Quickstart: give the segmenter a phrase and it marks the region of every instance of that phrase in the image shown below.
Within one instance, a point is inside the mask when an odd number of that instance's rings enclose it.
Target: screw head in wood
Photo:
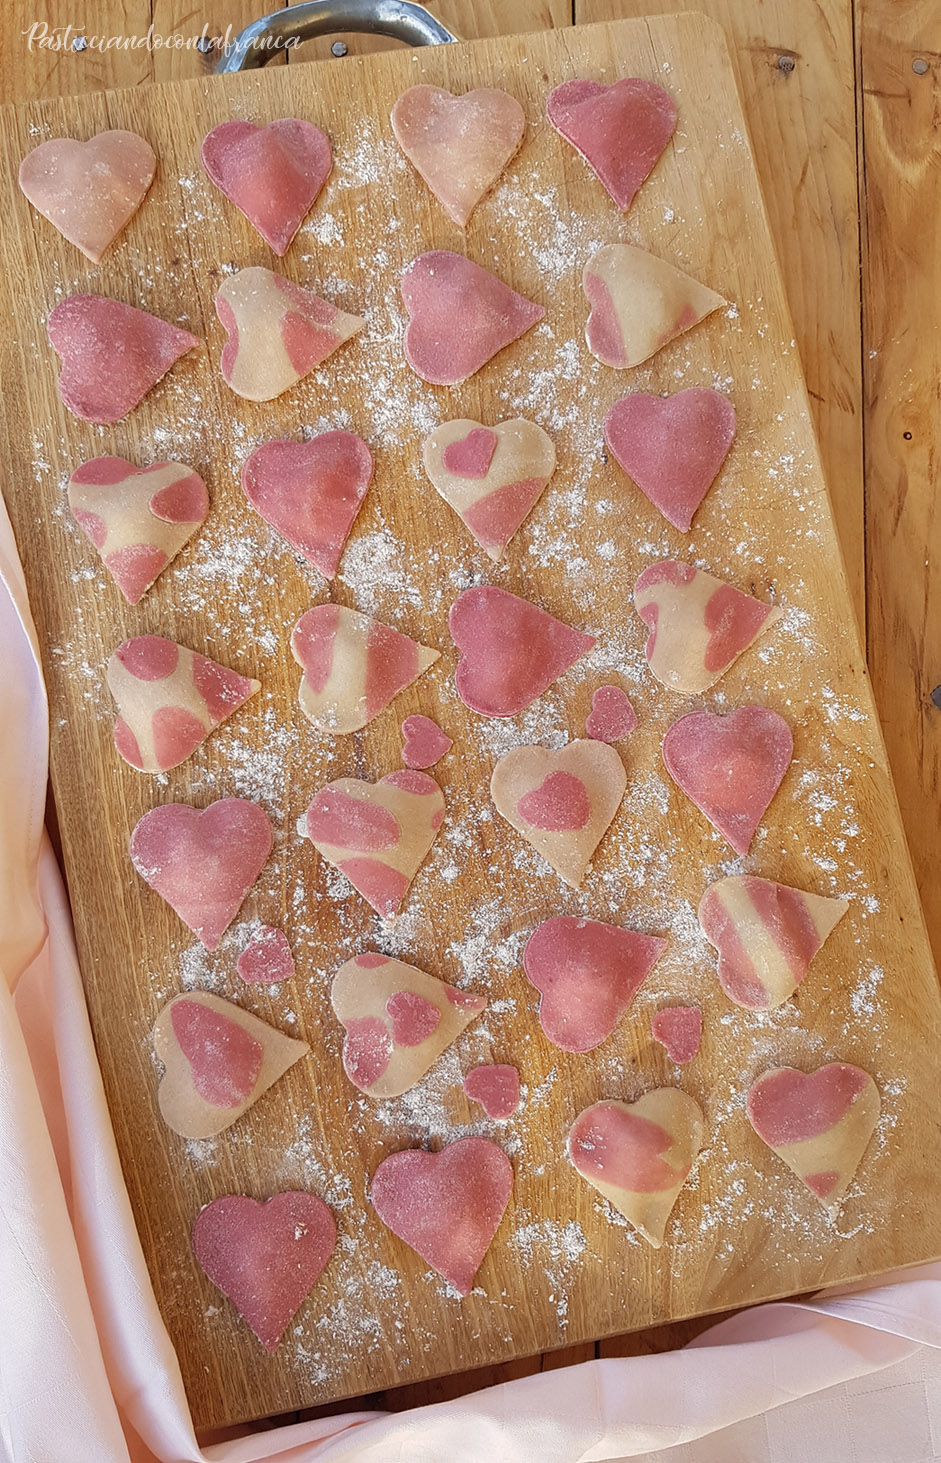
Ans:
[[[777,65],[779,70],[785,73],[790,73],[796,68],[796,60],[794,56],[789,54],[782,54],[778,59]]]
[[[912,64],[912,70],[919,75],[925,75],[929,69],[929,64],[924,58],[916,58]]]
[[[348,54],[348,48],[345,42],[341,40],[335,40],[331,46],[331,53],[336,57],[342,57]]]

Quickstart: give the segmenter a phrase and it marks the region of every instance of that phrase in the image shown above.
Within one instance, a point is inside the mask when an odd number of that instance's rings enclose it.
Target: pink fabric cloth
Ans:
[[[43,825],[46,778],[47,709],[25,586],[5,512],[0,504],[0,650],[3,672],[0,724],[0,1088],[0,1454],[12,1463],[439,1463],[588,1463],[627,1458],[663,1463],[716,1463],[747,1457],[750,1463],[853,1459],[855,1463],[924,1463],[941,1433],[941,1357],[922,1348],[941,1348],[941,1265],[895,1277],[863,1294],[758,1308],[716,1326],[685,1351],[633,1359],[600,1361],[530,1377],[450,1402],[396,1415],[357,1412],[199,1445],[193,1432],[175,1356],[157,1310],[121,1176],[84,1004],[65,893]]]

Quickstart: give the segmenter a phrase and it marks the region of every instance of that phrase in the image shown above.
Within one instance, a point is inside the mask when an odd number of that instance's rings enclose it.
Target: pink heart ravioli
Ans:
[[[99,295],[77,294],[66,298],[52,310],[47,323],[48,340],[62,361],[57,390],[65,406],[79,418],[97,424],[109,424],[124,418],[166,373],[180,357],[200,344],[199,338],[144,311]]]
[[[290,945],[282,930],[269,926],[262,926],[238,957],[236,964],[237,974],[248,984],[278,984],[293,977],[296,970]]]
[[[546,1037],[560,1049],[577,1053],[593,1050],[608,1038],[667,945],[666,940],[605,923],[571,916],[559,916],[542,923],[528,939],[523,955],[524,973],[540,994],[539,1020]]]
[[[545,309],[518,293],[486,269],[451,251],[435,250],[416,257],[402,274],[401,292],[409,319],[405,334],[404,348],[406,360],[420,378],[434,385],[457,385],[470,377],[498,353],[544,317]]]
[[[402,760],[408,768],[425,769],[434,765],[453,747],[453,740],[431,719],[422,715],[411,715],[404,720],[401,727],[403,737]]]
[[[482,584],[463,591],[452,606],[448,622],[451,636],[461,653],[454,681],[461,700],[471,709],[486,717],[511,717],[529,706],[560,676],[595,645],[595,636],[577,631],[531,603],[497,587]]]
[[[298,697],[302,711],[314,725],[333,735],[353,732],[365,726],[389,704],[400,691],[412,683],[439,658],[439,652],[360,612],[331,603],[316,606],[300,617],[291,636],[291,651],[303,671]]]
[[[295,118],[282,118],[261,126],[241,119],[225,122],[210,130],[201,146],[202,163],[212,182],[234,203],[278,255],[284,256],[304,217],[322,189],[332,167],[331,146],[325,134],[312,123]]]
[[[515,1066],[504,1064],[478,1066],[466,1074],[463,1084],[463,1090],[468,1098],[480,1104],[489,1118],[495,1121],[505,1121],[519,1109],[521,1090],[519,1072]]]
[[[204,482],[188,465],[172,462],[159,462],[140,469],[122,457],[103,456],[81,464],[69,480],[68,497],[72,513],[100,555],[126,600],[135,605],[171,560],[179,552],[207,516],[209,501]]]
[[[390,1154],[379,1165],[371,1181],[370,1197],[380,1219],[396,1236],[410,1246],[463,1297],[471,1292],[477,1272],[503,1218],[512,1191],[513,1171],[508,1157],[498,1146],[485,1138],[461,1138],[435,1153],[412,1149]]]
[[[426,473],[439,495],[455,510],[488,556],[499,562],[508,544],[537,501],[555,469],[555,448],[549,436],[534,423],[521,418],[499,423],[492,429],[465,418],[443,423],[423,444],[423,460]]]
[[[670,1060],[677,1065],[687,1064],[695,1057],[700,1047],[702,1032],[702,1014],[700,1008],[687,1006],[664,1007],[655,1013],[651,1022],[651,1033],[654,1039],[664,1047]]]
[[[662,753],[666,768],[675,783],[699,808],[739,855],[747,855],[759,823],[779,788],[793,756],[793,736],[785,719],[771,709],[746,705],[724,715],[705,711],[690,713],[671,725],[663,740]]]
[[[199,1213],[193,1227],[192,1242],[195,1258],[211,1281],[229,1299],[269,1353],[274,1353],[287,1327],[327,1265],[337,1242],[336,1225],[329,1207],[318,1196],[301,1190],[278,1193],[264,1202],[238,1195],[225,1195],[210,1202]]]
[[[638,78],[623,78],[609,85],[583,78],[566,81],[550,92],[546,109],[549,121],[589,164],[619,208],[627,212],[641,184],[647,179],[673,134],[678,116],[672,97],[657,84]]]
[[[611,744],[629,735],[637,726],[638,718],[628,697],[620,687],[613,685],[604,685],[595,690],[592,697],[592,709],[586,721],[585,731],[589,738]]]
[[[96,264],[140,206],[153,180],[157,160],[153,150],[143,137],[123,129],[100,132],[85,142],[69,138],[55,138],[39,145],[26,155],[19,168],[19,186],[29,201],[68,240]]]
[[[463,229],[479,201],[488,192],[521,145],[525,128],[525,115],[519,102],[504,91],[491,88],[476,89],[459,96],[435,86],[419,85],[406,90],[395,102],[391,115],[392,128],[399,146],[435,195],[450,219]]]
[[[605,245],[593,252],[583,271],[583,288],[592,309],[584,331],[590,352],[601,362],[620,370],[642,364],[678,335],[693,327],[728,301],[666,261],[632,245],[622,243]]]
[[[328,579],[334,576],[353,524],[373,476],[373,455],[361,438],[349,431],[330,431],[303,442],[279,440],[264,443],[253,451],[242,466],[241,483],[247,499],[263,518]]]
[[[735,438],[736,422],[734,409],[728,399],[714,390],[694,387],[665,398],[638,392],[621,398],[607,413],[604,423],[604,440],[623,469],[670,523],[685,533],[690,531],[693,517],[716,478]]]

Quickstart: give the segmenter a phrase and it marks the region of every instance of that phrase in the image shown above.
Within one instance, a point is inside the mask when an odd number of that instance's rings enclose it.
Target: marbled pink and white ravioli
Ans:
[[[139,874],[173,909],[208,950],[214,950],[254,884],[272,849],[272,829],[263,807],[246,799],[229,798],[214,802],[203,810],[184,804],[168,804],[152,809],[139,820],[130,837],[130,859]]]
[[[406,769],[387,774],[374,784],[346,777],[329,783],[318,792],[297,825],[299,836],[309,838],[323,858],[339,869],[381,917],[392,918],[398,911],[411,883],[433,843],[444,816],[445,804],[440,787],[427,773]]]
[[[781,610],[760,601],[695,567],[666,559],[646,568],[638,577],[633,595],[636,611],[650,631],[644,652],[654,676],[670,690],[690,695],[702,693],[718,680],[761,633],[781,616]]]
[[[299,619],[291,636],[291,651],[303,671],[297,699],[306,717],[319,729],[334,735],[354,732],[365,726],[389,704],[399,692],[417,679],[438,659],[440,654],[381,622],[348,607],[330,603],[314,606]]]
[[[255,266],[243,269],[227,278],[215,296],[216,312],[227,335],[220,362],[222,375],[235,394],[257,403],[272,400],[283,394],[364,327],[364,318],[347,313],[303,287],[263,267]]]
[[[406,767],[417,769],[430,768],[443,758],[453,745],[453,741],[436,722],[420,713],[405,718],[401,728],[403,741],[402,759]]]
[[[309,209],[318,196],[332,168],[332,153],[328,137],[311,122],[295,118],[281,118],[261,126],[246,120],[232,120],[216,126],[206,135],[201,148],[202,163],[211,181],[237,207],[278,255],[283,257]]]
[[[506,1121],[518,1111],[521,1097],[521,1088],[519,1072],[515,1066],[504,1064],[480,1065],[468,1072],[463,1081],[463,1089],[466,1096],[482,1106],[487,1116],[494,1121]]]
[[[747,855],[759,824],[779,788],[793,757],[793,736],[785,719],[771,709],[746,705],[725,714],[701,711],[690,713],[671,725],[662,742],[663,761],[672,779],[740,855]]]
[[[851,1064],[833,1062],[808,1074],[785,1066],[765,1072],[751,1087],[747,1100],[748,1118],[759,1137],[785,1162],[834,1217],[875,1130],[881,1111],[880,1093],[870,1074]]]
[[[286,1036],[234,1004],[201,990],[175,997],[159,1014],[153,1029],[154,1049],[165,1070],[158,1089],[159,1109],[168,1126],[183,1137],[197,1139],[212,1137],[228,1128],[309,1049],[308,1044]]]
[[[749,1010],[773,1010],[787,1000],[805,978],[813,959],[848,908],[848,901],[820,896],[754,876],[738,875],[724,878],[708,888],[701,899],[698,914],[703,933],[718,952],[718,978],[723,990],[735,1004]]]
[[[77,417],[95,424],[110,424],[124,418],[168,371],[178,359],[201,343],[199,338],[144,311],[103,296],[76,293],[56,305],[47,321],[48,340],[62,361],[57,390],[65,406]]]
[[[344,963],[334,977],[331,993],[332,1008],[344,1027],[343,1065],[349,1079],[358,1089],[377,1099],[398,1096],[416,1084],[457,1037],[487,1006],[485,997],[459,990],[415,967],[377,953],[365,952]]]
[[[698,1054],[702,1036],[702,1012],[698,1007],[686,1006],[663,1007],[652,1016],[651,1033],[654,1039],[664,1047],[670,1060],[677,1065],[685,1065]]]
[[[69,138],[54,138],[32,149],[21,162],[18,176],[19,186],[32,205],[93,263],[99,262],[115,238],[139,208],[153,180],[157,160],[153,150],[143,137],[127,130],[108,130],[97,134],[85,142]]]
[[[457,385],[469,378],[506,346],[516,340],[546,315],[544,308],[518,293],[485,268],[452,251],[435,250],[414,258],[403,273],[401,287],[402,296],[409,319],[404,342],[405,359],[421,379],[433,385]]]
[[[68,499],[74,517],[96,549],[127,601],[135,605],[204,521],[210,504],[203,479],[186,464],[162,461],[141,469],[119,456],[102,456],[81,464],[69,480]]]
[[[591,308],[585,332],[588,348],[600,362],[619,369],[634,367],[646,361],[670,341],[728,303],[723,297],[667,262],[633,245],[621,243],[603,245],[590,256],[583,273],[583,287]]]
[[[461,653],[455,676],[455,686],[463,703],[485,717],[510,717],[527,708],[559,677],[596,644],[594,636],[576,630],[530,602],[494,585],[476,585],[462,592],[452,606],[448,622],[451,636]]]
[[[735,438],[736,412],[726,397],[711,389],[694,387],[667,397],[634,392],[612,405],[604,420],[604,440],[623,470],[670,523],[683,532],[689,532],[694,515],[718,475]]]
[[[584,879],[590,860],[617,811],[626,786],[626,773],[620,757],[610,746],[594,740],[576,740],[555,751],[532,745],[514,748],[498,760],[491,779],[491,795],[498,812],[515,828],[571,887],[578,887]]]
[[[638,719],[630,700],[621,687],[614,685],[602,685],[595,690],[592,697],[591,710],[586,720],[585,730],[588,737],[606,743],[613,743],[629,735],[637,727]]]
[[[308,561],[330,580],[335,574],[354,521],[367,492],[373,473],[373,457],[365,442],[353,432],[338,430],[325,432],[303,442],[283,438],[261,444],[246,458],[241,475],[242,488],[251,506]]]
[[[705,1126],[702,1112],[695,1100],[675,1088],[653,1089],[633,1103],[602,1101],[581,1112],[568,1134],[567,1153],[576,1171],[606,1198],[654,1248],[661,1248],[670,1214],[704,1141]]]
[[[523,956],[525,975],[540,993],[539,1021],[548,1039],[563,1051],[582,1052],[593,1050],[609,1037],[666,946],[667,940],[598,921],[571,916],[557,916],[539,925],[528,939]]]
[[[502,422],[491,428],[468,418],[444,422],[423,444],[423,457],[426,474],[440,495],[454,509],[480,545],[494,562],[501,560],[508,543],[536,503],[555,468],[555,448],[547,434],[534,423],[521,419]]]
[[[185,760],[217,726],[260,689],[260,682],[243,676],[215,661],[161,636],[141,635],[121,643],[108,660],[106,679],[118,709],[114,732],[115,746],[124,760],[140,771],[157,772],[169,770]]]
[[[290,944],[283,931],[271,926],[263,926],[253,936],[238,957],[236,964],[237,973],[246,984],[267,985],[279,984],[295,975],[295,966]]]
[[[626,213],[642,183],[647,179],[673,135],[678,115],[671,95],[653,82],[631,76],[607,85],[585,77],[569,80],[556,87],[548,97],[546,110],[549,121],[589,164],[619,208]]]
[[[471,1292],[477,1273],[502,1220],[513,1189],[513,1168],[504,1151],[488,1139],[469,1137],[452,1142],[436,1153],[412,1148],[392,1153],[379,1164],[370,1184],[370,1197],[381,1221],[463,1296]]]
[[[392,129],[399,145],[454,223],[464,229],[476,205],[494,184],[521,145],[525,129],[525,115],[519,102],[505,91],[492,88],[475,89],[457,97],[443,88],[424,84],[411,87],[396,100],[391,113]]]

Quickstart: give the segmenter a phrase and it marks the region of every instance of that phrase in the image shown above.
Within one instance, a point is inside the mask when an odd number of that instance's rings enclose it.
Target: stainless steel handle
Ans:
[[[288,43],[299,43],[322,35],[345,31],[380,34],[401,40],[412,46],[452,44],[458,39],[426,9],[412,0],[306,0],[263,17],[249,25],[228,45],[216,71],[222,74],[261,68],[281,52]]]

